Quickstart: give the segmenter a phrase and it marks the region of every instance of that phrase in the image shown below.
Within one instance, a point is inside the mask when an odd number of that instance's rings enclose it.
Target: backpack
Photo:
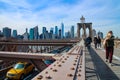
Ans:
[[[114,45],[114,36],[111,36],[111,38],[106,40],[106,47],[113,47]]]

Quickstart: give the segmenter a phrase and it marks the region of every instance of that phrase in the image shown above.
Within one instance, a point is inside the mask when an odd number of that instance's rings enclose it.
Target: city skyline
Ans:
[[[60,39],[71,38],[75,38],[79,36],[76,34],[75,35],[74,26],[71,26],[71,29],[66,32],[62,31],[62,27],[61,29],[56,26],[53,28],[52,27],[49,31],[46,27],[42,27],[42,32],[39,32],[38,29],[39,29],[38,26],[37,26],[30,28],[30,29],[29,31],[26,27],[26,30],[24,34],[19,34],[18,35],[17,30],[12,30],[12,29],[8,27],[4,27],[2,32],[1,30],[0,33],[1,37],[4,36],[5,38],[9,38],[12,37],[18,39],[31,40],[46,39]],[[103,38],[104,35],[102,34],[104,33],[99,31],[98,33],[94,28],[92,31],[92,37],[99,36],[101,38]],[[90,30],[86,29],[86,35],[87,37],[91,34],[89,34],[89,31]],[[80,37],[82,37],[83,33],[84,32],[80,30]],[[63,25],[64,25],[62,22],[61,28],[62,26]],[[63,29],[64,31],[64,26]],[[64,33],[64,37],[63,35]]]
[[[52,27],[57,26],[60,28],[60,23],[64,22],[65,29],[66,31],[70,30],[70,28],[73,24],[75,27],[75,32],[76,34],[77,25],[80,21],[80,19],[83,14],[84,18],[85,16],[86,22],[92,22],[93,28],[94,29],[97,31],[101,30],[104,34],[105,35],[107,31],[112,30],[114,30],[113,31],[115,35],[116,36],[120,37],[119,28],[120,26],[119,21],[120,17],[119,15],[120,5],[120,1],[118,0],[108,0],[110,1],[99,0],[95,1],[91,0],[59,0],[55,1],[43,0],[34,0],[36,1],[30,0],[21,0],[23,1],[15,0],[0,0],[0,29],[1,31],[3,27],[8,27],[17,30],[19,34],[23,34],[24,33],[26,28],[31,29],[29,28],[33,27],[37,25],[39,26],[39,32],[42,32],[42,28],[40,28],[46,26],[48,30],[49,29]]]
[[[3,28],[3,31],[0,31],[0,37],[7,38],[12,38],[22,40],[33,40],[48,39],[65,39],[70,38],[74,38],[77,36],[74,36],[74,26],[71,26],[71,32],[70,29],[67,33],[66,31],[64,36],[64,30],[63,32],[64,28],[63,24],[64,26],[63,22],[61,26],[63,28],[59,29],[57,28],[59,27],[55,26],[55,28],[52,28],[49,30],[48,31],[46,27],[42,27],[42,33],[39,33],[38,28],[39,30],[38,26],[36,26],[32,28],[30,28],[29,32],[27,28],[26,29],[26,30],[24,34],[19,34],[18,35],[17,30],[12,30],[12,29],[7,27]],[[59,33],[58,31],[59,30]]]

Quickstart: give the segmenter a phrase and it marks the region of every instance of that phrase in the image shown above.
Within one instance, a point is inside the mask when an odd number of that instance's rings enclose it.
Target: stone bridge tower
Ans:
[[[92,39],[92,23],[85,23],[85,18],[83,16],[80,18],[81,22],[82,23],[77,23],[77,37],[80,38],[86,38],[87,36],[86,30],[88,27],[89,32],[88,37],[89,35]],[[82,36],[80,33],[81,29],[83,29],[83,31]]]

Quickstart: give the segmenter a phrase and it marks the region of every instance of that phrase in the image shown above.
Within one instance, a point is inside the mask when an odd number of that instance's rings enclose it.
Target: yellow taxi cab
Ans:
[[[34,70],[34,68],[33,64],[26,62],[17,62],[19,63],[15,64],[15,66],[8,71],[6,75],[6,78],[10,79],[14,80],[12,79],[17,80],[23,80],[24,77],[28,74]]]

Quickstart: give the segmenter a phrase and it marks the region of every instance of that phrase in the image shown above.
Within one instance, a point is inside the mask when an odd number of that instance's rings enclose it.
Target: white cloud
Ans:
[[[8,5],[8,7],[11,7],[15,9],[20,8],[24,8],[28,9],[29,7],[29,10],[32,6],[25,1],[27,0],[2,0],[0,1]]]

